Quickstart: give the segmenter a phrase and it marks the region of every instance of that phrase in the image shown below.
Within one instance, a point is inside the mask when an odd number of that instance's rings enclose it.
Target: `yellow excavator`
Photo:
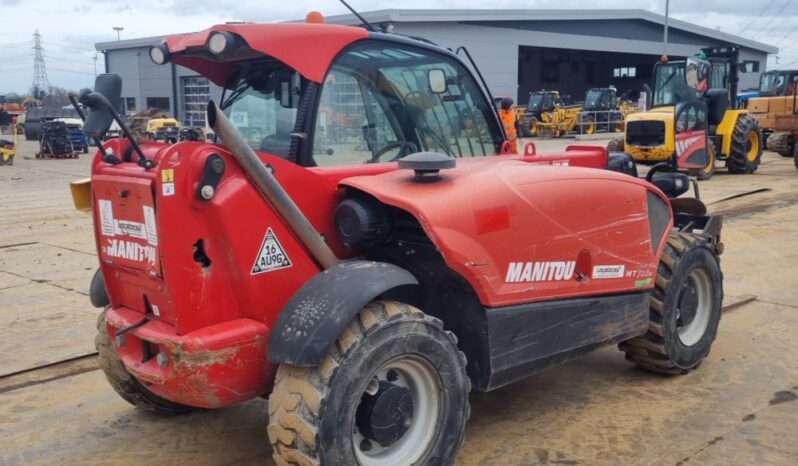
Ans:
[[[718,161],[724,161],[729,173],[753,173],[758,167],[762,154],[762,132],[756,121],[746,110],[737,108],[736,94],[739,69],[739,50],[735,47],[704,48],[698,57],[689,57],[684,60],[670,61],[665,55],[654,67],[652,107],[649,111],[629,114],[626,120],[624,140],[610,141],[608,150],[613,151],[621,148],[638,162],[653,163],[666,161],[685,148],[679,136],[700,127],[704,127],[707,134],[707,149],[710,162],[705,168],[691,172],[700,179],[708,179],[713,175]],[[677,107],[690,102],[688,111],[679,112]]]

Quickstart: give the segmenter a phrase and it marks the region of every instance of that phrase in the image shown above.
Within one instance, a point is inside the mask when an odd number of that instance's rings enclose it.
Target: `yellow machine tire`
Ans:
[[[759,126],[753,118],[746,114],[739,116],[733,131],[730,150],[726,162],[726,166],[730,173],[741,174],[752,173],[756,171],[761,160],[762,152],[762,135]]]
[[[607,145],[607,152],[624,152],[624,138],[620,137],[618,138],[614,138],[609,141]]]
[[[582,119],[581,125],[581,129],[580,134],[596,134],[596,127],[595,116],[589,115]]]
[[[522,137],[534,137],[538,136],[539,129],[538,124],[539,126],[539,120],[535,117],[530,117],[522,126]]]

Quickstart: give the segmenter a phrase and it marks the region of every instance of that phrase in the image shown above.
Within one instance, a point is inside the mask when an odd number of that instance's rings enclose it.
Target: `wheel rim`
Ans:
[[[752,161],[756,160],[759,150],[759,136],[755,131],[751,131],[748,136],[746,153],[749,160]]]
[[[593,122],[589,122],[587,126],[586,133],[589,134],[593,134],[595,130],[595,126]]]
[[[434,437],[442,403],[440,397],[442,383],[436,372],[426,360],[412,356],[401,356],[385,364],[371,376],[357,408],[358,419],[369,397],[383,392],[383,388],[388,384],[406,389],[409,393],[412,400],[412,416],[405,420],[406,429],[397,440],[385,446],[374,439],[358,421],[352,427],[355,456],[361,466],[396,466],[412,464],[419,460],[427,450]]]
[[[707,166],[704,169],[704,174],[707,175],[711,174],[714,170],[715,160],[714,150],[708,147],[707,149],[708,151],[708,158],[709,158]]]
[[[677,322],[677,332],[682,343],[686,346],[693,346],[702,338],[709,324],[712,302],[710,277],[704,269],[694,269],[689,274],[687,279],[678,292],[676,316]]]

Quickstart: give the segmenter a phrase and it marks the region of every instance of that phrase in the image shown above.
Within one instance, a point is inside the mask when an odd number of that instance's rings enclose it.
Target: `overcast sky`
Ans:
[[[94,74],[94,43],[117,39],[113,26],[125,27],[120,36],[125,39],[193,31],[228,21],[273,21],[302,18],[308,11],[318,10],[327,15],[345,13],[343,6],[336,0],[131,0],[0,0],[0,95],[9,91],[26,92],[31,86],[33,71],[32,35],[37,28],[44,43],[49,84],[75,89],[92,86]],[[673,17],[781,47],[779,63],[798,65],[798,0],[671,0],[670,10]],[[665,0],[560,0],[555,2],[540,0],[486,1],[482,0],[392,0],[349,0],[350,4],[362,11],[389,8],[483,8],[487,5],[494,8],[640,8],[664,14]],[[97,69],[100,73],[103,69],[102,54],[98,54]],[[768,62],[772,69],[777,58],[772,56]]]

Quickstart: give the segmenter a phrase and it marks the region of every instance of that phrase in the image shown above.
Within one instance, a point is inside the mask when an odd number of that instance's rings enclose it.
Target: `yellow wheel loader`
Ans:
[[[583,108],[579,105],[565,105],[557,91],[538,91],[530,93],[527,107],[519,107],[524,109],[523,115],[519,119],[522,137],[534,137],[538,136],[559,137],[573,131],[576,125],[578,114]]]
[[[666,161],[674,155],[679,155],[690,141],[678,137],[698,126],[705,126],[708,138],[707,151],[711,162],[703,169],[691,172],[700,179],[707,179],[711,177],[718,162],[724,161],[729,173],[753,173],[758,167],[762,153],[762,132],[755,119],[744,110],[737,107],[736,91],[739,69],[739,50],[735,47],[704,48],[699,57],[691,57],[678,61],[669,61],[666,56],[655,65],[652,108],[648,111],[627,115],[623,150],[639,162],[654,163]],[[675,115],[674,108],[679,104],[692,101],[705,103],[706,111],[701,113],[700,106],[690,106],[692,110]],[[618,147],[616,142],[610,144],[610,149]]]

